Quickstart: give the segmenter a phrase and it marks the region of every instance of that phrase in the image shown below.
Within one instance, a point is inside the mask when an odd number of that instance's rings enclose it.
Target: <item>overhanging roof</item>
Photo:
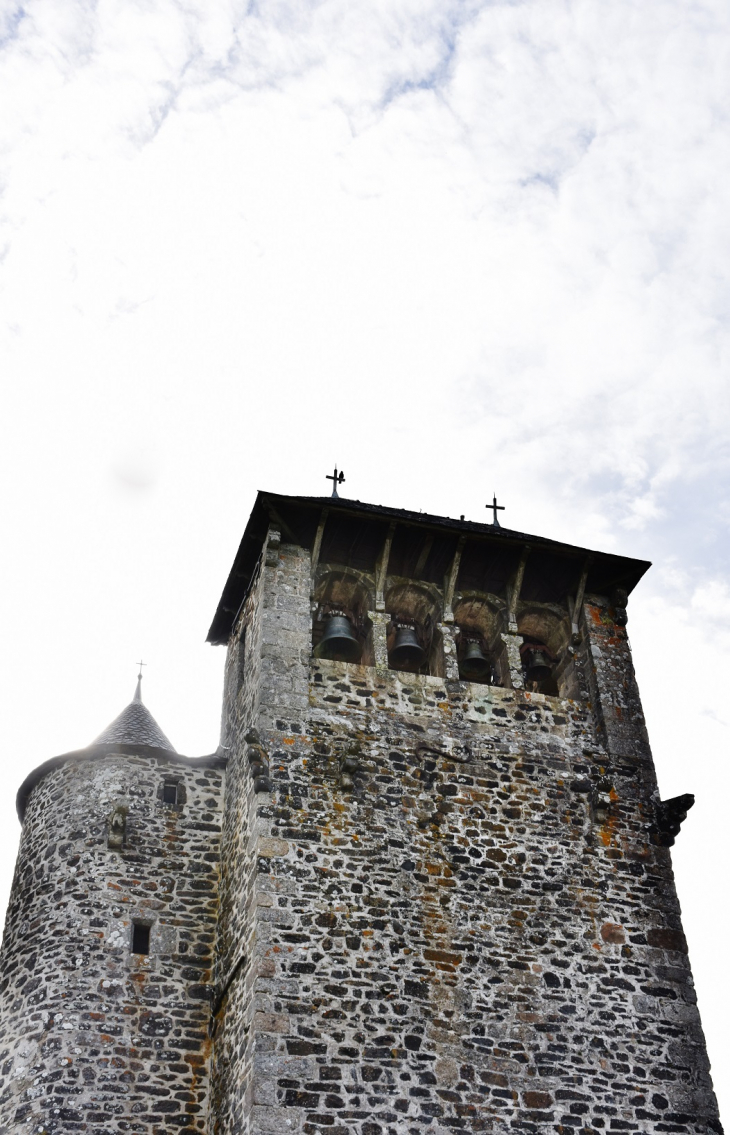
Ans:
[[[337,498],[286,496],[259,491],[206,640],[214,644],[226,643],[249,587],[270,525],[280,528],[283,542],[312,548],[323,509],[329,510],[319,561],[373,571],[391,523],[395,527],[388,574],[414,577],[416,563],[426,557],[417,577],[440,584],[461,538],[465,538],[457,589],[501,593],[512,573],[526,544],[531,548],[521,595],[525,600],[562,601],[567,594],[574,594],[581,574],[588,561],[587,591],[603,595],[618,586],[630,593],[651,564],[647,561],[590,550],[499,527]]]

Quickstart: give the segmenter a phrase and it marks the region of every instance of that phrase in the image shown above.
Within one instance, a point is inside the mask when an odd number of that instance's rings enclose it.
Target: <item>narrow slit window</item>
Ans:
[[[241,631],[239,641],[237,665],[237,693],[239,693],[245,682],[246,665],[246,635],[247,629],[245,625]]]
[[[133,923],[132,946],[132,952],[136,954],[147,955],[150,953],[150,925],[136,921]]]
[[[178,802],[178,786],[177,782],[171,781],[166,781],[163,785],[163,794],[162,792],[163,803],[171,805],[176,805]]]

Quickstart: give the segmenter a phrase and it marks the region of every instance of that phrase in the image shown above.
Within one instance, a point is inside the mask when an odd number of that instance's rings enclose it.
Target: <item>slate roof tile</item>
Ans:
[[[138,680],[137,687],[133,700],[106,728],[93,742],[92,746],[112,744],[139,745],[151,746],[172,752],[176,751],[155,720],[141,699],[141,680]]]

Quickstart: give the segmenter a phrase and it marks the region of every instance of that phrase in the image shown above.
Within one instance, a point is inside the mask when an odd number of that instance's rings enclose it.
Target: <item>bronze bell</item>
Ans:
[[[425,660],[425,652],[419,641],[414,627],[409,625],[397,625],[396,637],[393,648],[388,657],[392,668],[398,670],[418,670]]]
[[[468,681],[483,681],[488,680],[491,674],[491,664],[489,659],[484,655],[480,641],[475,639],[467,639],[459,667],[460,677]]]
[[[332,614],[326,617],[323,634],[319,644],[314,651],[314,657],[336,661],[351,662],[358,662],[361,654],[361,647],[348,617],[342,614]]]
[[[524,658],[525,662],[525,675],[527,680],[531,682],[539,682],[543,681],[550,676],[551,668],[548,660],[544,652],[539,648],[528,648],[525,652]]]

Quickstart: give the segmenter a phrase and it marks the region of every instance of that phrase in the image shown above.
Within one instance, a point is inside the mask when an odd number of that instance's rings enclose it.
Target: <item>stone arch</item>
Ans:
[[[518,632],[523,638],[542,643],[557,657],[561,655],[569,640],[570,630],[567,613],[548,605],[524,604],[518,608]]]
[[[314,651],[321,641],[327,616],[342,613],[349,620],[361,646],[360,665],[373,665],[372,628],[369,612],[372,608],[374,600],[374,587],[372,578],[365,573],[347,567],[333,568],[324,566],[317,571],[313,600],[312,647]]]
[[[460,674],[463,680],[493,685],[502,684],[502,676],[500,632],[503,624],[502,609],[505,604],[495,597],[476,592],[468,592],[460,595],[454,602],[454,631]],[[489,665],[483,674],[478,676],[469,672],[464,664],[471,643],[476,643]]]
[[[525,670],[526,688],[557,697],[559,691],[558,676],[570,638],[570,630],[567,613],[558,608],[541,604],[522,604],[519,609],[517,618],[518,632],[522,639],[520,652]],[[531,647],[539,647],[544,662],[550,669],[549,675],[530,681],[529,676],[529,668],[530,660],[535,658],[537,652],[531,651]]]
[[[453,602],[454,620],[456,627],[472,630],[482,635],[487,645],[491,647],[498,636],[501,628],[502,611],[504,604],[495,597],[477,592],[464,592]]]
[[[385,608],[389,618],[387,630],[387,646],[389,659],[394,648],[399,628],[405,626],[413,627],[417,638],[424,652],[424,663],[410,671],[443,677],[443,656],[441,636],[438,626],[442,611],[442,595],[435,585],[403,579],[389,581],[385,596]]]

